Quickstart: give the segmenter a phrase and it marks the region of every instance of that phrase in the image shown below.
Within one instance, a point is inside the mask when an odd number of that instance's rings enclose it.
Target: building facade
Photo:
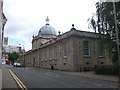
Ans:
[[[9,64],[13,63],[9,60],[8,55],[10,53],[16,52],[20,54],[23,54],[21,53],[25,52],[24,48],[23,48],[20,46],[6,45],[6,43],[3,47],[2,56],[2,64]],[[19,59],[18,58],[18,60],[19,60]]]
[[[73,71],[80,71],[89,70],[93,70],[96,65],[108,65],[111,63],[109,57],[109,56],[98,44],[98,34],[90,32],[80,31],[81,30],[76,30],[73,24],[71,30],[67,32],[62,34],[57,35],[55,34],[53,29],[51,32],[48,29],[50,29],[52,28],[51,27],[46,25],[43,27],[47,29],[42,29],[43,28],[41,28],[37,36],[34,36],[32,42],[32,48],[30,51],[26,52],[22,55],[21,55],[19,59],[22,65],[33,67],[36,67],[50,69],[62,70]],[[47,33],[45,32],[42,31],[47,31]],[[50,28],[48,28],[46,27],[50,27]],[[48,33],[49,31],[50,33]]]
[[[21,53],[22,51],[21,46],[17,46],[9,45],[4,45],[3,48],[3,50],[7,52],[8,53],[16,52]]]
[[[7,18],[5,16],[3,12],[3,0],[0,0],[0,66],[1,68],[2,58],[3,44],[4,32],[4,28],[7,21]]]
[[[4,37],[3,41],[4,39],[3,43],[4,41],[3,45],[2,50],[2,64],[10,64],[11,63],[9,59],[8,58],[8,53],[12,53],[15,52],[20,53],[20,54],[24,52],[24,48],[23,50],[21,46],[8,45],[8,37]]]

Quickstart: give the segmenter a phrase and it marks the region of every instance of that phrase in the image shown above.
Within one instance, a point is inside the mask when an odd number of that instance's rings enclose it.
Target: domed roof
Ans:
[[[57,33],[55,29],[51,26],[49,24],[49,18],[47,17],[46,21],[46,25],[45,25],[39,30],[38,35],[57,35]]]

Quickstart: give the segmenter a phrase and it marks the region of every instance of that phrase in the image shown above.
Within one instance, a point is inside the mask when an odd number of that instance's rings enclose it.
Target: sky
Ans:
[[[22,48],[24,47],[26,51],[30,50],[32,47],[32,38],[33,34],[34,36],[38,35],[39,29],[46,24],[46,21],[45,21],[48,15],[50,21],[49,22],[52,27],[54,27],[57,32],[59,31],[62,33],[64,33],[70,30],[72,26],[73,23],[74,25],[74,26],[77,30],[88,31],[92,31],[92,29],[88,29],[88,21],[87,23],[88,18],[90,18],[96,10],[95,5],[96,0],[4,0],[3,9],[3,11],[7,19],[7,22],[5,26],[5,31],[4,36],[7,37],[8,37],[8,41],[9,45],[21,46]]]

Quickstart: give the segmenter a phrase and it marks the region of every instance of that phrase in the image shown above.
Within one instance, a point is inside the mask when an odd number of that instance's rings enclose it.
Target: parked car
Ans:
[[[17,62],[15,62],[14,65],[14,67],[21,67],[21,64]]]

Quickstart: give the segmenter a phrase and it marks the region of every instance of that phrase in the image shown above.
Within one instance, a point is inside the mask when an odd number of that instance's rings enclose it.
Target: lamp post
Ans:
[[[25,69],[25,49],[23,44],[23,66]]]
[[[24,45],[20,46],[24,48],[21,49],[21,53],[23,57],[22,60],[23,58],[22,62],[22,66],[25,67],[25,50]],[[20,43],[19,45],[21,45]]]
[[[116,38],[117,49],[118,55],[118,62],[120,66],[120,51],[119,44],[120,44],[119,40],[118,31],[117,24],[116,13],[115,0],[113,0],[113,7],[114,13],[115,25]],[[119,77],[118,82],[118,88],[120,88],[120,77]],[[120,68],[119,70],[119,76],[120,76]]]

